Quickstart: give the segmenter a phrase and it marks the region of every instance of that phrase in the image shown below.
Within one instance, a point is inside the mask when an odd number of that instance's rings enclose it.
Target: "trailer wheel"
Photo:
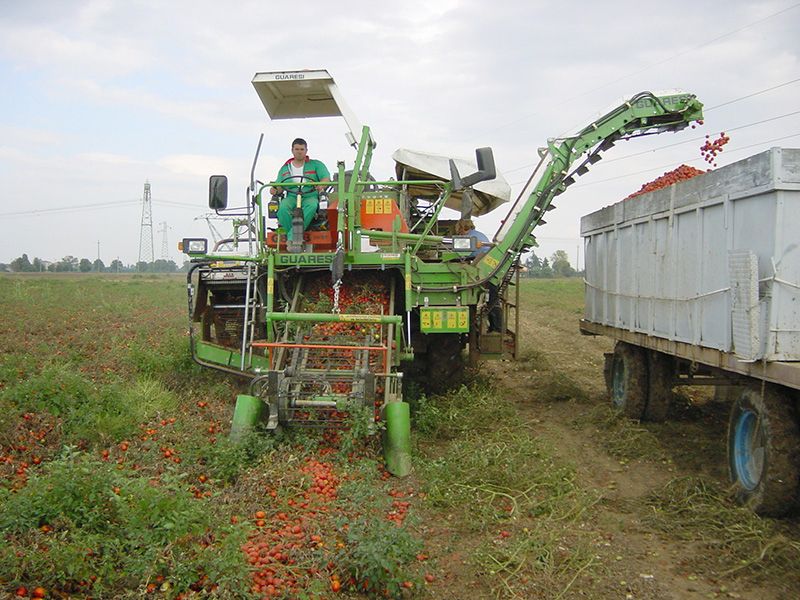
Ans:
[[[753,509],[756,513],[767,516],[781,516],[793,508],[797,502],[798,484],[800,480],[800,464],[797,459],[800,448],[800,429],[794,414],[792,398],[779,386],[767,384],[762,387],[758,386],[743,388],[731,407],[728,434],[728,457],[729,471],[737,500]]]
[[[625,413],[628,417],[639,420],[643,417],[646,405],[648,388],[647,355],[644,349],[622,342],[618,342],[615,347],[611,362],[611,367],[609,381],[609,391],[613,406]]]
[[[669,357],[663,353],[652,351],[649,356],[648,386],[647,401],[643,416],[643,420],[654,422],[663,422],[667,416],[673,396],[672,386],[674,371],[673,364]]]

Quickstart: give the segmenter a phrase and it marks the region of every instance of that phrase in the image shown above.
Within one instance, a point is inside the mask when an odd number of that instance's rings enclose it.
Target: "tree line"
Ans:
[[[584,273],[575,270],[570,263],[567,253],[563,250],[558,250],[548,259],[547,257],[540,259],[533,251],[522,264],[524,268],[523,276],[535,278],[570,277],[580,276]]]
[[[126,265],[116,258],[107,267],[101,259],[90,260],[86,258],[79,259],[69,255],[58,261],[45,261],[37,257],[31,261],[26,253],[7,264],[0,263],[0,272],[41,272],[124,273],[139,272],[162,273],[185,272],[191,263],[187,261],[180,268],[174,261],[161,259],[151,262],[141,262]],[[522,264],[524,268],[524,276],[535,278],[568,277],[579,276],[583,273],[575,270],[570,263],[567,253],[558,249],[549,259],[546,257],[541,259],[532,251]]]
[[[36,257],[31,261],[26,253],[7,264],[0,262],[0,271],[9,272],[40,272],[123,273],[137,272],[166,273],[185,271],[188,263],[180,267],[173,261],[161,259],[150,262],[140,261],[134,264],[126,265],[116,258],[107,267],[100,258],[93,260],[85,258],[79,259],[73,256],[66,256],[58,261],[46,261]]]

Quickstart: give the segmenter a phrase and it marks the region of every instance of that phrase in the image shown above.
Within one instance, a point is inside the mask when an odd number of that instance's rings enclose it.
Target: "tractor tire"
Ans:
[[[451,334],[441,334],[433,335],[429,341],[425,358],[426,364],[426,379],[425,386],[428,391],[435,393],[443,393],[460,385],[464,379],[465,367],[461,341],[461,334],[455,333]]]
[[[728,467],[736,499],[760,515],[776,517],[784,515],[797,505],[800,479],[800,430],[795,413],[794,402],[787,390],[773,384],[766,384],[743,388],[731,407],[728,432]]]
[[[648,389],[647,400],[642,420],[653,422],[662,422],[666,420],[673,397],[674,365],[669,356],[659,352],[651,351],[648,362]]]
[[[617,342],[611,361],[611,367],[609,381],[609,392],[613,406],[630,418],[639,420],[643,418],[647,402],[648,388],[648,365],[647,354],[644,349],[622,342]]]

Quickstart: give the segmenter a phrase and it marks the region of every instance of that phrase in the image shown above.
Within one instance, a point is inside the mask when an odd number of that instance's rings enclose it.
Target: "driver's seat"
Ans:
[[[307,229],[310,231],[326,231],[329,229],[328,210],[329,199],[326,194],[320,197],[318,209],[315,215],[312,219]]]

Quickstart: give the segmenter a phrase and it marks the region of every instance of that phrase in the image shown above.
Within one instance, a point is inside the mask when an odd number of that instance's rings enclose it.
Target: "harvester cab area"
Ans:
[[[276,216],[279,199],[270,197],[268,190],[274,187],[282,194],[291,195],[308,188],[309,182],[296,177],[277,182],[260,183],[252,176],[248,191],[252,206],[227,209],[227,180],[222,176],[212,176],[209,191],[209,207],[221,214],[248,216],[254,221],[253,230],[259,230],[258,242],[277,252],[330,253],[340,249],[349,252],[404,252],[409,245],[413,246],[413,253],[426,259],[440,259],[453,250],[453,219],[442,219],[442,208],[454,210],[464,218],[483,215],[510,200],[510,187],[496,171],[491,148],[477,149],[475,161],[404,149],[397,150],[392,156],[396,165],[394,178],[377,182],[369,170],[373,152],[377,145],[369,128],[362,125],[347,104],[330,74],[323,70],[257,73],[251,82],[271,120],[341,117],[346,125],[345,139],[356,150],[355,163],[348,165],[341,161],[331,171],[332,181],[320,195],[319,210],[302,234],[302,243],[291,249],[287,243],[287,233],[278,224]],[[423,237],[422,243],[409,244],[409,234]]]

